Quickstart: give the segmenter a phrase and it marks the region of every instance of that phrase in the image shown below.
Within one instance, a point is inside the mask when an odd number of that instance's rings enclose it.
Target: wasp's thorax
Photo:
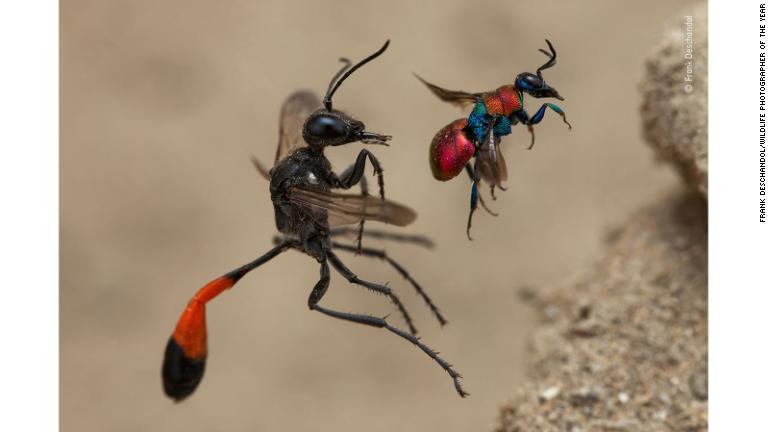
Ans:
[[[565,100],[559,94],[555,88],[549,86],[543,79],[543,78],[536,74],[525,72],[518,75],[515,80],[515,86],[520,90],[527,93],[536,98],[551,97],[561,100]]]
[[[322,148],[328,146],[334,146],[346,144],[358,141],[366,143],[385,144],[392,137],[385,135],[381,135],[366,131],[364,123],[355,119],[340,111],[335,110],[319,109],[312,114],[306,121],[303,128],[303,138],[311,148]]]

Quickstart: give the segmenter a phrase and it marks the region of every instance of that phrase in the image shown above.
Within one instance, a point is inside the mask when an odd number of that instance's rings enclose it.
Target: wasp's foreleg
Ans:
[[[529,150],[533,148],[535,141],[535,136],[533,128],[532,126],[541,122],[548,107],[560,115],[565,123],[569,128],[570,131],[572,128],[571,124],[567,121],[564,110],[555,104],[547,102],[543,104],[533,116],[529,118],[527,112],[524,110],[520,110],[516,115],[521,122],[527,125],[528,130],[531,134],[531,143],[528,148]]]
[[[344,171],[339,178],[336,186],[343,189],[348,189],[359,183],[364,175],[366,162],[366,159],[369,159],[374,170],[374,175],[378,177],[379,194],[382,199],[385,199],[384,189],[383,170],[380,163],[373,153],[364,148],[358,155],[355,163]]]
[[[357,254],[359,255],[362,248],[362,240],[364,231],[365,219],[363,219],[359,222],[356,241],[357,245]],[[361,188],[361,194],[365,196],[369,195],[368,184],[365,174],[363,173],[359,180],[360,190]],[[354,172],[357,167],[357,163],[353,163],[353,164],[343,171],[340,177],[343,179],[352,176]],[[364,172],[364,166],[362,171]]]
[[[343,189],[348,189],[359,183],[363,195],[368,195],[368,190],[367,181],[365,177],[365,171],[366,159],[369,159],[378,180],[379,192],[381,199],[385,199],[384,187],[383,170],[380,163],[373,153],[364,148],[359,153],[355,162],[342,172],[336,182],[336,186]],[[358,237],[357,241],[358,245],[358,249],[362,249],[362,240],[365,220],[359,223]]]

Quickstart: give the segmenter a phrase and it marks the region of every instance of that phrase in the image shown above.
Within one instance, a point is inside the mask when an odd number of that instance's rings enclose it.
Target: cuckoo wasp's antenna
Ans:
[[[539,67],[536,72],[539,78],[543,79],[542,70],[547,69],[553,67],[556,63],[556,58],[557,54],[553,46],[549,40],[545,39],[546,42],[551,52],[551,53],[543,49],[539,49],[539,51],[546,55],[550,59],[546,63]]]

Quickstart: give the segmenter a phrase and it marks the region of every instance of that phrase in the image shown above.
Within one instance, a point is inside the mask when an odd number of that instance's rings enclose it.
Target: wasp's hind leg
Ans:
[[[461,375],[454,369],[452,365],[439,356],[437,352],[433,350],[426,345],[417,337],[404,331],[390,325],[385,319],[368,315],[356,314],[332,310],[319,305],[319,302],[327,291],[330,280],[330,274],[327,260],[321,261],[321,278],[317,283],[309,296],[308,303],[309,308],[331,317],[379,328],[384,328],[393,333],[407,340],[418,347],[441,366],[449,375],[453,380],[455,389],[461,397],[465,397],[469,395],[463,388],[460,381]]]
[[[472,217],[477,208],[478,200],[482,202],[484,209],[494,216],[498,215],[489,210],[485,205],[480,198],[478,187],[480,180],[480,173],[477,164],[477,160],[476,158],[474,168],[469,167],[469,164],[465,165],[467,172],[471,174],[472,182],[470,197],[470,211],[468,217],[466,231],[467,237],[470,241],[474,241],[470,234],[472,223]]]
[[[470,211],[468,217],[466,229],[466,233],[467,237],[470,241],[474,241],[470,234],[472,223],[472,218],[474,213],[477,208],[477,198],[478,196],[477,183],[473,182],[471,187],[470,204]]]
[[[499,214],[489,209],[484,200],[482,195],[478,189],[477,193],[477,197],[480,204],[486,212],[495,217],[497,217]],[[465,169],[469,176],[474,183],[474,170],[470,164],[466,164]]]
[[[351,283],[362,286],[376,293],[385,295],[399,310],[407,324],[411,333],[416,335],[417,331],[414,325],[411,317],[397,296],[392,289],[386,286],[363,280],[356,275],[348,268],[342,262],[332,251],[328,251],[327,254],[332,266],[346,279]]]
[[[271,250],[257,259],[234,270],[208,283],[197,292],[190,301],[179,319],[174,331],[166,346],[162,368],[162,375],[165,394],[174,400],[180,401],[189,396],[199,384],[203,376],[207,354],[207,345],[206,314],[205,305],[226,290],[233,286],[250,271],[272,259],[284,251],[294,246],[293,242],[282,240]]]
[[[528,150],[533,148],[535,141],[535,135],[533,126],[541,122],[548,106],[550,108],[555,112],[560,115],[565,123],[569,128],[570,131],[572,128],[571,124],[567,121],[564,110],[555,104],[546,102],[542,105],[533,116],[529,118],[527,112],[524,110],[519,111],[517,114],[518,119],[523,123],[527,125],[528,130],[531,134],[531,143],[528,148]]]
[[[418,282],[409,274],[409,272],[396,261],[388,256],[385,250],[368,248],[359,249],[359,254],[363,256],[382,259],[388,263],[404,278],[410,283],[425,302],[442,327],[447,323],[447,321]],[[332,248],[353,252],[358,251],[354,246],[332,242]]]

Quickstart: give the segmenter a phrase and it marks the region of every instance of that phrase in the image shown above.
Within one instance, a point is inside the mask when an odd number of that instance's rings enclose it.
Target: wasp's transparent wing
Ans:
[[[251,157],[251,161],[254,166],[254,167],[259,174],[265,179],[269,181],[271,177],[269,171],[256,157],[252,155]]]
[[[381,222],[398,226],[405,226],[413,222],[416,217],[415,211],[403,205],[369,195],[353,194],[346,194],[306,189],[299,187],[293,187],[288,194],[288,198],[291,202],[308,208],[322,215],[327,214],[329,227],[358,223],[363,220]]]
[[[497,178],[499,182],[506,182],[508,177],[507,165],[501,152],[500,147],[497,142]]]
[[[321,102],[318,96],[314,92],[307,90],[299,90],[289,96],[283,104],[281,110],[279,128],[279,141],[274,163],[275,164],[297,149],[306,146],[302,136],[302,130],[305,120],[316,110],[321,107]]]
[[[459,106],[460,108],[464,108],[473,104],[480,95],[477,93],[471,93],[463,91],[448,90],[428,82],[415,73],[414,76],[422,82],[426,86],[440,99],[446,102]]]
[[[478,149],[476,154],[477,158],[477,167],[480,171],[481,178],[492,186],[497,186],[503,188],[502,182],[506,181],[508,177],[506,163],[500,149],[500,141],[499,137],[494,137],[493,131],[489,131],[485,142]]]

